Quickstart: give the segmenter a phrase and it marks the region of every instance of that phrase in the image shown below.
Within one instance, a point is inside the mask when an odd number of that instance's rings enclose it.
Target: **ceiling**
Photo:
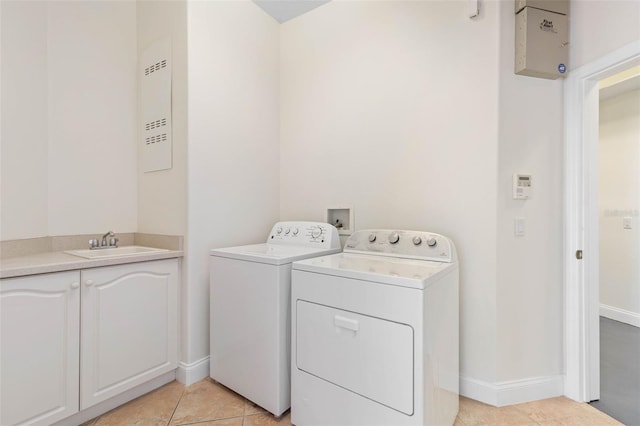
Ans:
[[[331,0],[252,0],[256,4],[280,23],[282,23],[294,18],[329,2]]]

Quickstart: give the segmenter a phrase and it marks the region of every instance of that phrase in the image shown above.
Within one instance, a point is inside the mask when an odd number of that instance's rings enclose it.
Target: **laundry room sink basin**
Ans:
[[[132,256],[168,251],[164,249],[139,246],[124,246],[122,247],[104,249],[89,249],[71,250],[65,251],[65,253],[88,259],[97,259]]]

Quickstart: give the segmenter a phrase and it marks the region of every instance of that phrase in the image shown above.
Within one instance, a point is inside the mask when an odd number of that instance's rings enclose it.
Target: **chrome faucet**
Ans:
[[[119,239],[115,237],[114,231],[109,231],[103,235],[100,239],[90,239],[89,242],[90,249],[100,249],[113,248],[117,248],[117,243]],[[109,237],[109,240],[106,238]]]
[[[116,235],[112,232],[114,231],[109,231],[103,235],[101,239],[101,246],[107,246],[107,241],[106,237],[109,236],[109,237],[113,237]]]

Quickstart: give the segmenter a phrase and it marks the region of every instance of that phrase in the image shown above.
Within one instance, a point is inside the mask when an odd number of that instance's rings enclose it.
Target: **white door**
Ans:
[[[79,375],[80,293],[79,285],[80,272],[72,271],[0,280],[0,388],[0,425],[50,424],[78,412]]]
[[[640,64],[640,42],[630,44],[573,71],[565,82],[565,237],[564,241],[565,269],[565,395],[577,401],[590,401],[599,399],[600,387],[599,331],[599,278],[598,203],[597,197],[598,181],[598,82],[603,79]]]
[[[178,259],[147,262],[83,270],[81,279],[82,285],[81,396],[80,407],[84,409],[177,368],[177,353]]]

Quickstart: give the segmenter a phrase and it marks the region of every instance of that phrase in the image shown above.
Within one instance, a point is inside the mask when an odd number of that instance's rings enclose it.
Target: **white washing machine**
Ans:
[[[274,225],[267,239],[266,243],[210,250],[210,377],[278,416],[290,407],[290,338],[291,262],[298,260],[340,252],[340,242],[336,228],[326,223],[306,222],[279,222]]]
[[[294,262],[292,274],[292,423],[298,426],[388,425],[453,425],[458,411],[459,377],[458,265],[455,247],[447,237],[429,232],[370,230],[356,232],[347,239],[343,253]]]

